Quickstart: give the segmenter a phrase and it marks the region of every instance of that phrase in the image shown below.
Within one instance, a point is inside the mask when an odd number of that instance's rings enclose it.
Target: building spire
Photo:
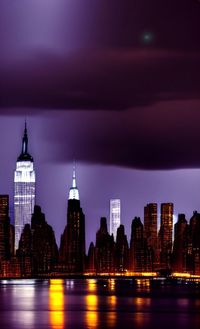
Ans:
[[[76,167],[75,162],[74,160],[73,169],[73,174],[72,187],[75,188],[76,188]]]
[[[27,124],[25,119],[24,137],[23,135],[22,144],[22,154],[24,155],[28,153],[28,141],[27,128]]]
[[[27,127],[27,123],[25,118],[24,134],[22,140],[22,148],[20,156],[18,157],[18,161],[33,161],[33,159],[29,153],[28,152],[28,140]]]
[[[74,161],[73,168],[72,184],[72,187],[70,188],[69,195],[69,200],[76,199],[74,200],[79,200],[79,193],[76,183],[76,166]]]

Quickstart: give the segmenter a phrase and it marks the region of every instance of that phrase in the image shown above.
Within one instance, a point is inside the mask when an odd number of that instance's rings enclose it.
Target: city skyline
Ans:
[[[186,178],[187,190],[190,183],[191,185],[192,192],[188,190],[191,198],[192,200],[194,195],[197,201],[195,206],[187,210],[187,204],[182,201],[184,207],[178,206],[171,198],[160,195],[160,190],[165,190],[165,185],[159,184],[159,192],[156,197],[152,198],[148,197],[148,193],[154,194],[155,183],[146,193],[146,197],[142,198],[136,204],[130,196],[130,193],[123,195],[121,187],[117,182],[117,173],[119,169],[115,168],[111,170],[115,172],[115,183],[117,186],[117,193],[113,190],[112,194],[107,194],[103,195],[104,203],[103,207],[101,204],[101,199],[95,198],[95,204],[94,209],[90,206],[91,196],[91,190],[87,188],[87,180],[82,180],[81,174],[87,173],[89,176],[92,169],[92,167],[87,165],[77,163],[78,171],[78,184],[80,185],[81,189],[82,202],[86,213],[86,227],[90,228],[86,236],[86,244],[88,248],[94,234],[95,230],[97,230],[99,218],[105,216],[109,221],[109,202],[113,195],[118,195],[122,201],[122,222],[127,228],[127,236],[130,237],[130,225],[131,221],[135,216],[139,216],[144,223],[144,217],[143,208],[146,203],[156,202],[158,203],[169,202],[173,202],[175,206],[174,224],[175,224],[179,213],[185,213],[188,221],[192,215],[193,211],[198,210],[199,201],[198,196],[194,191],[194,181],[189,181],[191,177],[191,171],[188,171],[188,178],[184,170],[179,170],[180,176],[179,181]],[[62,166],[62,170],[65,169],[66,173],[66,179],[65,183],[61,182],[61,178],[58,183],[53,178],[54,187],[53,185],[52,190],[43,188],[43,195],[41,199],[41,189],[40,181],[38,182],[37,204],[42,205],[47,215],[47,219],[55,229],[57,243],[59,244],[60,240],[60,236],[65,225],[66,211],[66,201],[68,197],[68,190],[70,186],[71,174],[73,170],[73,163]],[[53,216],[49,214],[54,207],[54,205],[50,203],[48,197],[53,191],[55,185],[57,188],[57,192],[61,197],[63,202],[60,209],[56,207],[56,212],[60,213],[58,220],[58,228],[54,220]],[[135,182],[135,200],[138,200],[137,189],[139,187],[140,198],[147,187],[143,186],[145,180],[149,180],[148,176],[151,175],[158,179],[157,173],[153,172],[136,171],[143,180],[139,183],[138,176]],[[12,221],[14,224],[13,201],[13,183],[11,183],[9,192],[0,185],[0,191],[2,195],[8,193],[10,197],[10,208]],[[107,181],[108,172],[110,176],[109,166],[106,173],[106,167],[102,169]],[[96,217],[94,218],[92,223],[88,215],[89,214],[97,213]],[[18,140],[16,137],[15,139],[19,148],[21,136],[23,132],[23,127]],[[32,137],[34,137],[31,125],[29,125],[29,133],[32,134],[30,144],[32,144]],[[40,159],[37,157],[37,171],[40,172]],[[62,189],[58,190],[57,183],[63,184]],[[173,177],[173,171],[168,171],[166,174]],[[167,196],[172,195],[172,190],[167,191]],[[131,186],[130,176],[128,173],[127,178]],[[123,213],[130,213],[125,219]],[[24,126],[24,121],[20,121],[20,126]],[[176,187],[176,193],[179,194],[180,189]],[[84,200],[88,203],[88,207],[85,207]],[[135,172],[134,170],[128,169],[129,173]],[[160,212],[158,212],[158,223],[160,219]],[[161,179],[163,179],[162,170],[160,174]],[[7,180],[5,174],[4,177],[7,186]],[[104,177],[100,177],[101,184]],[[195,182],[195,183],[198,188],[198,182]],[[35,141],[37,148],[37,138]],[[41,200],[45,200],[45,205]],[[173,183],[177,184],[175,179]],[[52,186],[50,180],[49,182],[50,186]],[[56,172],[54,172],[56,177],[57,177]],[[95,178],[93,172],[92,176]],[[94,197],[93,192],[92,195]]]
[[[52,0],[22,0],[10,6],[7,1],[3,0],[0,3],[0,45],[2,50],[0,56],[0,138],[1,144],[0,179],[0,194],[10,194],[10,202],[13,198],[13,171],[20,144],[19,138],[23,130],[24,119],[26,116],[30,130],[30,152],[37,164],[37,173],[38,185],[36,202],[42,206],[48,220],[53,227],[56,220],[56,233],[57,243],[65,223],[66,202],[71,179],[71,163],[76,158],[78,170],[77,178],[86,219],[86,225],[89,229],[86,240],[91,241],[101,216],[109,217],[109,199],[120,198],[122,205],[121,223],[129,227],[133,216],[143,217],[143,205],[153,202],[174,202],[176,215],[183,212],[188,220],[195,209],[200,210],[199,190],[200,180],[199,123],[200,119],[199,80],[200,74],[199,15],[200,5],[198,1],[166,1],[129,0],[93,1],[92,7],[90,1]],[[91,202],[94,206],[91,211]],[[49,183],[48,193],[46,187]]]

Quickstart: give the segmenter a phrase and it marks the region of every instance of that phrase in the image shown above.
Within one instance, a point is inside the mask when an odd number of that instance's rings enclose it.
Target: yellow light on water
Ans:
[[[52,279],[51,281],[50,279],[49,297],[50,317],[51,328],[54,329],[64,329],[64,284],[63,280],[56,279]]]
[[[98,296],[99,295],[95,294],[96,288],[96,280],[94,279],[90,279],[88,280],[87,281],[89,294],[85,296],[86,300],[86,309],[85,318],[87,326],[87,327],[92,328],[96,328],[98,324],[98,309],[97,311],[98,303]]]
[[[96,280],[94,279],[89,279],[87,280],[88,286],[88,290],[89,292],[93,292],[96,291]]]

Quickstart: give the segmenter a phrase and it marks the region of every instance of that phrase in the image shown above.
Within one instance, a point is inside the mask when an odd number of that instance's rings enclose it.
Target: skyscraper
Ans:
[[[149,270],[153,270],[155,267],[158,260],[157,258],[158,254],[158,249],[157,228],[157,204],[155,203],[149,203],[151,204],[147,204],[144,208],[144,236],[148,254],[149,254],[150,258]]]
[[[161,266],[164,269],[169,269],[171,266],[172,243],[172,239],[173,221],[173,203],[162,203],[161,206],[161,223],[159,235],[160,252],[160,256]]]
[[[130,269],[131,271],[140,272],[144,270],[145,269],[144,250],[144,242],[143,229],[143,225],[139,217],[135,217],[132,222],[131,231],[130,251]]]
[[[116,242],[117,230],[120,225],[120,199],[111,199],[110,202],[110,235],[112,235],[113,233],[114,239]]]
[[[173,271],[180,272],[185,272],[187,269],[187,259],[188,243],[188,239],[189,227],[187,223],[187,221],[184,214],[179,214],[177,223],[174,226],[174,241],[173,248],[172,267]]]
[[[16,169],[14,173],[14,209],[15,231],[15,251],[18,247],[18,245],[23,228],[25,224],[31,224],[31,216],[33,212],[35,203],[35,173],[33,164],[33,160],[32,156],[28,152],[28,139],[26,123],[25,124],[24,135],[22,141],[22,148],[21,153],[18,158],[16,164]]]
[[[82,273],[85,268],[85,217],[81,207],[80,206],[79,193],[78,189],[76,185],[76,174],[74,166],[73,171],[72,187],[70,188],[68,201],[67,222],[63,235],[61,236],[60,255],[60,260],[63,270],[73,273]]]
[[[4,260],[9,259],[10,255],[11,255],[10,236],[10,228],[9,209],[9,196],[7,195],[0,195],[0,260]]]

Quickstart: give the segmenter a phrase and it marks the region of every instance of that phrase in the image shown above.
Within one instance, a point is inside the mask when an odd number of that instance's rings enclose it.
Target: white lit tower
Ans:
[[[17,160],[16,165],[16,169],[14,173],[14,209],[15,231],[15,250],[18,249],[18,246],[21,234],[25,224],[31,224],[31,217],[34,209],[35,201],[35,173],[33,164],[33,160],[32,156],[28,152],[28,140],[26,122],[25,123],[24,135],[22,141],[22,150],[20,155]]]
[[[120,225],[120,213],[121,209],[120,204],[120,199],[111,199],[110,202],[110,234],[113,234],[114,238],[114,239],[116,242],[117,230]]]

